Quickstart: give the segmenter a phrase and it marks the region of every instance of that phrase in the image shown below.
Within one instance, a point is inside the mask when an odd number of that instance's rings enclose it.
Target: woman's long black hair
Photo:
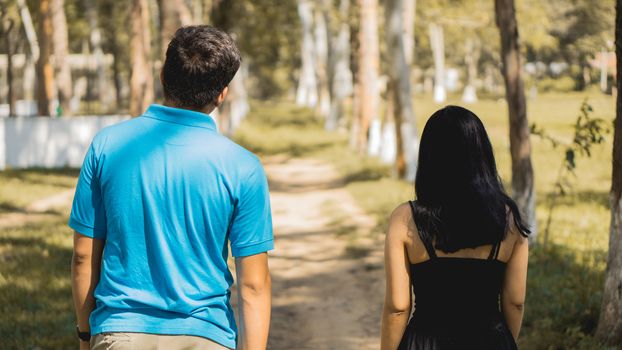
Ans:
[[[414,219],[421,234],[432,240],[436,249],[449,253],[462,249],[497,243],[504,239],[508,230],[508,207],[514,219],[514,223],[522,235],[528,235],[530,231],[523,222],[516,203],[506,194],[497,171],[493,150],[483,123],[475,114],[464,108],[456,106],[447,106],[433,114],[426,123],[421,139],[417,172],[415,181],[416,201],[414,207]]]

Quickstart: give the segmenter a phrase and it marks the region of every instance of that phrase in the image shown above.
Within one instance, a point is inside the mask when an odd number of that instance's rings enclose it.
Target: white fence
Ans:
[[[8,168],[25,168],[36,167],[55,168],[68,166],[73,167],[80,167],[87,149],[94,135],[101,129],[107,126],[129,119],[129,116],[83,116],[66,118],[32,117],[0,118],[0,170]]]

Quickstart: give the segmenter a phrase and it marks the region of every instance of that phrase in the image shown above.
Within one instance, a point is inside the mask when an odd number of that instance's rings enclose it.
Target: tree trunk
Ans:
[[[90,39],[91,53],[94,58],[96,69],[96,79],[94,97],[101,103],[103,108],[109,108],[112,98],[108,86],[108,81],[106,77],[104,58],[104,54],[102,48],[101,31],[98,22],[96,4],[94,0],[88,0],[87,3],[88,20],[90,31]]]
[[[390,88],[393,99],[393,119],[395,124],[396,140],[396,164],[397,175],[402,178],[414,179],[416,168],[416,153],[418,138],[415,127],[410,80],[411,72],[406,57],[403,32],[404,28],[403,16],[404,0],[386,0],[386,7],[385,11],[386,19],[386,30],[389,56],[391,60],[389,67]]]
[[[162,51],[162,57],[164,57],[170,41],[179,27],[189,25],[193,22],[193,18],[189,8],[188,7],[185,0],[159,0],[160,25],[161,31],[160,31]]]
[[[66,116],[73,114],[70,104],[73,93],[71,70],[67,60],[69,55],[68,42],[68,30],[64,7],[64,0],[51,0],[51,4],[53,35],[53,48],[55,63],[56,82],[58,87],[58,97],[60,105],[61,115]]]
[[[462,99],[463,103],[473,103],[478,101],[476,90],[475,82],[477,74],[477,65],[479,58],[478,50],[475,46],[474,39],[468,38],[465,45],[466,53],[465,62],[467,70],[466,84],[463,92]]]
[[[434,100],[438,103],[443,103],[446,99],[445,76],[445,69],[444,62],[445,64],[444,49],[444,38],[442,26],[435,23],[430,23],[429,28],[430,41],[433,54],[435,70],[434,87]]]
[[[301,60],[301,65],[300,74],[297,91],[296,104],[309,107],[315,107],[318,101],[316,76],[315,67],[315,52],[313,35],[312,31],[313,21],[313,13],[311,3],[307,0],[298,0],[298,12],[300,17],[302,29]]]
[[[404,51],[406,63],[409,67],[413,64],[413,60],[415,45],[414,31],[415,27],[416,4],[416,0],[403,0],[403,35]]]
[[[24,99],[29,101],[33,99],[33,93],[35,89],[35,65],[39,58],[40,51],[37,37],[29,10],[25,0],[17,0],[17,4],[19,9],[21,21],[24,27],[24,29],[29,46],[30,55],[28,55],[24,68],[23,87],[23,93]]]
[[[512,167],[512,194],[524,216],[525,221],[532,231],[530,238],[530,243],[535,243],[537,235],[535,211],[535,200],[534,177],[531,159],[530,131],[527,116],[523,81],[521,77],[521,69],[518,28],[515,11],[514,0],[495,0],[496,22],[500,32],[502,65],[501,70],[505,83],[509,115],[510,147]]]
[[[130,18],[131,22],[131,37],[130,41],[131,51],[130,55],[131,59],[130,98],[130,115],[137,116],[144,112],[154,98],[152,65],[150,57],[150,49],[151,45],[150,32],[149,10],[147,0],[132,0],[132,6]]]
[[[327,26],[327,13],[328,9],[326,4],[317,1],[315,8],[315,24],[314,28],[315,44],[315,52],[316,56],[315,60],[318,83],[318,93],[319,101],[315,111],[321,116],[325,118],[328,116],[330,109],[330,98],[328,66],[329,50],[328,42],[329,36]]]
[[[248,73],[248,68],[246,63],[243,61],[238,71],[228,86],[228,94],[223,104],[218,108],[217,115],[219,130],[224,134],[231,136],[233,135],[251,108],[248,101],[248,95],[245,83]]]
[[[52,52],[52,44],[53,36],[50,0],[40,0],[39,15],[38,38],[40,51],[36,66],[36,73],[37,79],[36,86],[37,94],[38,114],[42,116],[50,116],[55,115],[52,104],[54,97],[54,90],[55,86],[54,79],[54,72],[50,61]]]
[[[372,119],[378,118],[380,97],[378,88],[379,70],[379,56],[378,25],[377,21],[378,15],[378,0],[358,0],[360,16],[358,67],[358,87],[359,93],[358,100],[359,104],[358,109],[358,128],[357,147],[360,152],[367,150],[368,135],[369,127]]]
[[[603,298],[600,317],[596,334],[603,341],[613,346],[622,344],[622,93],[622,37],[622,0],[616,0],[616,15],[615,38],[617,74],[616,83],[618,93],[616,97],[616,116],[614,125],[612,185],[610,195],[611,219],[608,257]]]
[[[350,4],[350,0],[340,0],[339,9],[339,30],[336,38],[333,39],[331,48],[333,53],[331,61],[332,67],[331,71],[333,79],[331,86],[331,103],[330,112],[325,124],[325,129],[331,131],[336,129],[344,111],[344,106],[346,98],[352,94],[353,85],[352,78],[352,72],[350,68],[350,28],[348,18]]]
[[[14,27],[15,23],[12,18],[7,18],[7,12],[0,8],[0,36],[4,37],[4,42],[7,58],[7,69],[6,73],[7,89],[7,100],[9,107],[9,117],[13,117],[16,116],[15,110],[16,102],[16,96],[14,87],[13,66],[13,56],[16,52],[14,42],[15,35],[14,34]]]
[[[112,71],[114,88],[115,90],[115,105],[117,110],[125,107],[123,103],[123,94],[121,70],[120,53],[121,48],[119,47],[119,43],[116,38],[116,35],[112,35],[111,44],[111,53],[113,57]]]

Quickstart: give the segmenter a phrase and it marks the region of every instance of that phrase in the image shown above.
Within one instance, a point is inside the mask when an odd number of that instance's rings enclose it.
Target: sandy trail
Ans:
[[[275,230],[276,248],[271,254],[270,263],[273,281],[273,311],[269,349],[379,349],[379,325],[383,293],[382,240],[372,233],[375,222],[359,208],[344,187],[333,167],[325,162],[307,159],[293,159],[279,163],[268,160],[266,168],[270,181]]]
[[[12,227],[17,227],[32,223],[38,222],[48,218],[52,218],[58,215],[58,212],[69,210],[68,209],[72,202],[75,189],[69,189],[50,196],[39,199],[26,206],[23,211],[19,211],[0,214],[0,229],[4,229]]]
[[[325,349],[354,350],[379,349],[379,326],[384,284],[382,269],[382,241],[380,236],[372,233],[376,222],[361,210],[346,189],[342,180],[329,163],[311,159],[284,159],[272,158],[265,161],[270,184],[276,243],[270,258],[270,265],[273,283],[273,308],[271,330],[268,347],[272,350]],[[49,211],[66,210],[70,206],[74,189],[35,201],[22,212],[0,214],[0,229],[19,226],[40,221],[59,214]]]

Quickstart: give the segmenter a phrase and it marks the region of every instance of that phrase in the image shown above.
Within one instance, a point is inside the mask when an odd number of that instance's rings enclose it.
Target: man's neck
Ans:
[[[216,107],[212,104],[208,104],[208,105],[201,109],[197,109],[185,107],[181,107],[179,106],[175,103],[167,99],[165,99],[163,103],[164,106],[181,109],[184,109],[202,113],[206,114],[210,114]]]

